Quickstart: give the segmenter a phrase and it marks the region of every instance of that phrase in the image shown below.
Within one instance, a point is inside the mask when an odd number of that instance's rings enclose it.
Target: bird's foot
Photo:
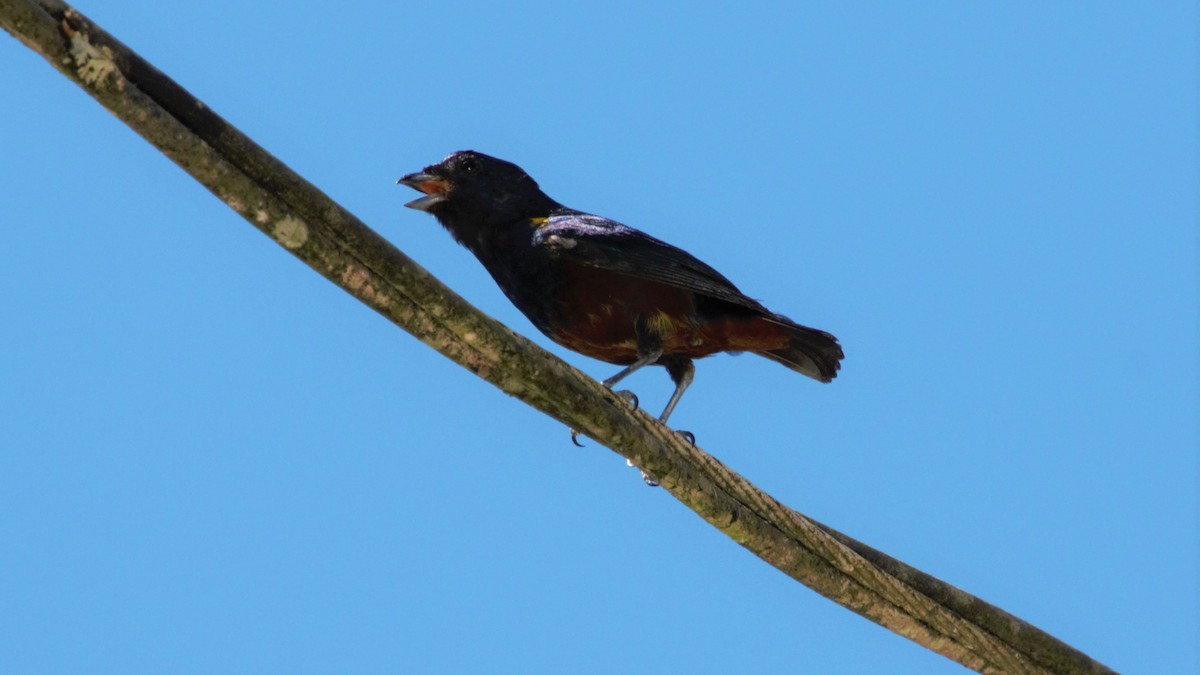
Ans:
[[[639,399],[632,391],[626,390],[617,390],[612,392],[630,405],[632,410],[637,410],[639,406]],[[585,447],[578,439],[579,432],[574,429],[569,429],[572,443],[578,447]]]
[[[679,435],[691,445],[695,447],[695,436],[692,432],[684,430],[674,430]]]
[[[612,392],[617,396],[625,401],[631,406],[632,410],[637,410],[639,406],[639,399],[632,391],[626,390],[616,390]]]

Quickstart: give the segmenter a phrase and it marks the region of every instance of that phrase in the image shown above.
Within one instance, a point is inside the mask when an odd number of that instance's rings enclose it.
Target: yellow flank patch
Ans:
[[[535,229],[539,228],[546,224],[549,219],[548,217],[538,217],[536,218],[531,218],[529,221],[531,227]]]
[[[675,323],[669,314],[660,311],[651,316],[646,318],[646,325],[648,329],[657,334],[662,335],[670,333],[674,330]]]

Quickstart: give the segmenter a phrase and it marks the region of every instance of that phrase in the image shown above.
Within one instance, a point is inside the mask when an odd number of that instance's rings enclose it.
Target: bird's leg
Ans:
[[[655,363],[662,355],[662,348],[656,348],[644,353],[640,353],[638,359],[617,373],[601,382],[604,386],[610,389],[617,383],[629,375],[643,367]]]
[[[662,362],[676,386],[663,411],[658,418],[659,422],[665,424],[685,391],[690,385],[694,377],[695,368],[692,360],[682,356],[673,356],[666,358]],[[641,470],[642,476],[647,485],[653,487],[659,484],[655,478]],[[688,431],[678,430],[677,432],[691,444],[695,444],[695,435]]]
[[[664,364],[676,387],[658,420],[665,424],[685,391],[693,381],[695,369],[692,360],[685,357],[673,357]],[[689,436],[690,432],[679,432]]]
[[[638,356],[635,361],[601,383],[610,389],[621,380],[645,366],[659,362],[663,352],[661,336],[654,334],[648,327],[646,322],[639,318],[635,324],[638,343]],[[666,364],[677,384],[676,390],[659,420],[664,422],[688,384],[691,380],[693,368],[690,360],[683,357],[674,357],[669,363],[678,364],[686,370],[686,383],[681,386],[671,365]],[[655,487],[659,485],[658,481],[639,467],[643,479],[648,486]],[[637,405],[637,397],[630,391],[615,391],[614,393],[623,398],[631,397],[635,410]],[[578,446],[577,432],[571,430],[572,441]],[[627,460],[628,466],[634,466],[632,461]]]
[[[637,342],[637,357],[635,361],[601,383],[611,390],[614,385],[632,373],[648,365],[654,364],[662,357],[663,351],[662,336],[651,329],[648,322],[643,317],[638,317],[633,324]],[[632,397],[633,408],[637,409],[637,397],[630,391],[615,391],[617,395],[628,400]]]
[[[611,390],[615,384],[637,370],[658,360],[663,353],[660,347],[639,355],[638,359],[614,375],[602,381],[602,385]],[[613,391],[619,397],[627,401],[635,411],[638,407],[638,397],[632,392],[627,390]],[[572,442],[579,447],[584,447],[578,440],[578,432],[572,428],[570,432]]]

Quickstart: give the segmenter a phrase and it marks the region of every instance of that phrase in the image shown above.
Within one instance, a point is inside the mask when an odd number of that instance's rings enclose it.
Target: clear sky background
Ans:
[[[823,386],[759,357],[705,359],[673,420],[723,461],[788,505],[1016,614],[1122,672],[1181,673],[1197,670],[1197,11],[1194,2],[649,4],[645,3],[274,3],[90,0],[79,7],[478,306],[599,379],[616,369],[557,348],[534,330],[430,216],[401,207],[414,195],[393,180],[459,149],[472,148],[520,163],[557,200],[640,227],[701,257],[775,310],[838,335],[847,353],[841,378]],[[280,250],[16,40],[0,34],[0,179],[5,237],[0,257],[0,672],[483,673],[956,673],[962,668],[815,595],[712,529],[597,443],[575,449],[561,425],[507,397],[383,320]],[[628,382],[654,412],[671,390],[666,374],[654,368]]]

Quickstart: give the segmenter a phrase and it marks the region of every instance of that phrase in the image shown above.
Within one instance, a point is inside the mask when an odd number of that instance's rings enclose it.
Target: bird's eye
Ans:
[[[470,173],[476,171],[478,168],[478,163],[473,159],[467,158],[461,163],[460,167],[463,172]]]

